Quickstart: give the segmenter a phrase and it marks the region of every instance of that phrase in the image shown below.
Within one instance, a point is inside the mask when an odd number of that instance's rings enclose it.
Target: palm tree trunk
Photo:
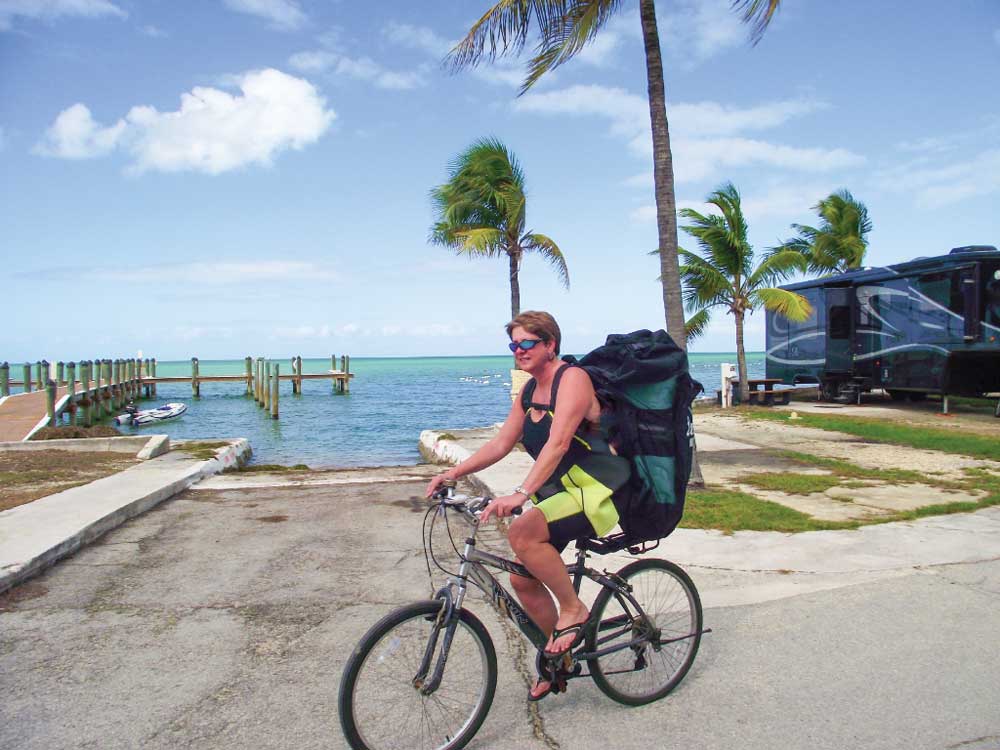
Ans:
[[[518,259],[514,253],[509,253],[509,260],[510,285],[511,293],[511,319],[516,318],[520,311],[520,293],[518,275]]]
[[[743,332],[744,322],[744,312],[735,312],[736,324],[736,340],[737,348],[738,370],[740,385],[740,400],[743,405],[749,404],[749,389]]]
[[[660,257],[662,293],[667,331],[678,344],[686,350],[683,309],[679,268],[675,192],[668,124],[665,105],[665,91],[661,54],[656,21],[654,0],[639,0],[640,12],[647,67],[648,95],[653,144],[654,190],[657,213],[658,243]]]

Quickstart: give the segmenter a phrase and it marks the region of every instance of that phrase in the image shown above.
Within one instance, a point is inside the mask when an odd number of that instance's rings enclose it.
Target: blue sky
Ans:
[[[566,255],[572,286],[565,292],[546,263],[529,257],[521,271],[522,309],[549,309],[564,327],[564,350],[582,352],[602,342],[604,334],[664,325],[657,261],[647,253],[656,246],[644,61],[637,12],[629,3],[587,52],[517,99],[521,71],[516,60],[453,75],[441,67],[441,58],[491,3],[477,0],[346,2],[334,0],[0,0],[0,285],[5,313],[0,360],[75,359],[143,353],[163,359],[307,355],[455,355],[502,353],[510,296],[503,262],[460,258],[426,241],[433,218],[428,192],[446,179],[448,162],[479,137],[500,137],[518,157],[527,176],[529,228],[553,237]],[[814,223],[813,204],[833,190],[846,188],[867,205],[874,223],[868,260],[873,266],[944,253],[955,245],[1000,243],[1000,4],[995,0],[840,2],[788,0],[762,41],[754,48],[726,0],[659,0],[658,7],[679,205],[696,207],[718,185],[731,180],[741,192],[754,246],[760,251],[791,235],[790,223]],[[693,351],[734,351],[733,320],[721,312]],[[764,348],[760,315],[747,326],[748,349]]]

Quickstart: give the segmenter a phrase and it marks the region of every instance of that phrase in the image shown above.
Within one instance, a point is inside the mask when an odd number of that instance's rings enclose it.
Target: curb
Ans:
[[[218,451],[215,458],[202,461],[192,465],[181,473],[179,477],[153,490],[133,499],[93,520],[81,520],[82,525],[60,542],[38,552],[31,552],[26,555],[27,559],[5,563],[0,571],[0,593],[39,573],[59,560],[77,551],[128,520],[149,510],[205,478],[242,464],[248,460],[252,447],[247,439],[241,437]],[[61,509],[29,504],[3,512],[0,517],[6,516],[7,521],[26,515],[30,509],[43,519],[47,515],[57,515]],[[89,487],[84,485],[33,502],[37,503]]]

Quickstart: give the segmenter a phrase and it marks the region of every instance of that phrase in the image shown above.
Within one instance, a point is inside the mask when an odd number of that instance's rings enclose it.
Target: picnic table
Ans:
[[[790,400],[790,390],[775,391],[774,386],[783,382],[780,378],[761,378],[759,379],[748,379],[747,383],[750,393],[749,403],[770,406],[777,404],[788,404]],[[740,383],[737,379],[732,381],[734,405],[740,403]],[[717,395],[718,401],[721,405],[721,390]]]

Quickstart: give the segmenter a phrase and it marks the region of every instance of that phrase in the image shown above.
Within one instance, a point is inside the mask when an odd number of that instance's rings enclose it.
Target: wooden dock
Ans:
[[[325,373],[304,373],[300,356],[290,358],[290,371],[282,375],[279,363],[262,357],[245,357],[245,373],[236,375],[201,375],[198,358],[192,358],[191,376],[156,376],[156,359],[115,360],[109,359],[68,363],[58,362],[53,368],[44,360],[23,365],[23,377],[19,380],[10,379],[11,367],[7,362],[0,363],[0,441],[24,441],[44,426],[59,426],[66,417],[69,424],[88,427],[103,419],[121,413],[128,403],[155,397],[157,384],[190,382],[194,399],[200,398],[201,383],[240,383],[250,397],[274,419],[279,419],[279,386],[282,381],[291,381],[293,395],[301,394],[303,380],[330,380],[334,392],[349,393],[353,373],[349,372],[350,356],[342,355],[338,369],[336,356],[331,356],[331,368]],[[11,393],[12,388],[19,388],[21,393]]]

